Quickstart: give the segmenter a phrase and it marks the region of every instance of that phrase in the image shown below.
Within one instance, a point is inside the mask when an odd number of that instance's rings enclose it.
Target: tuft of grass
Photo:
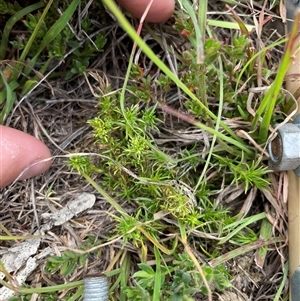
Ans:
[[[4,70],[1,74],[0,83],[0,104],[3,107],[0,114],[0,123],[4,122],[11,110],[17,98],[25,99],[27,95],[37,88],[41,82],[46,80],[49,67],[58,60],[62,62],[56,66],[59,66],[70,54],[72,61],[72,67],[64,77],[69,80],[72,76],[83,73],[89,65],[89,61],[94,54],[101,51],[106,41],[103,35],[99,34],[97,38],[93,42],[89,41],[82,46],[78,37],[75,37],[70,22],[79,4],[80,0],[73,0],[70,4],[65,3],[62,7],[58,7],[59,1],[51,0],[46,5],[41,2],[22,8],[17,5],[14,6],[7,2],[1,1],[2,14],[8,13],[12,15],[10,19],[6,22],[0,44],[0,60]],[[9,40],[9,36],[15,24],[22,19],[28,35],[25,39],[18,35],[14,40]],[[92,27],[87,18],[82,21],[81,27],[89,33]],[[7,50],[12,46],[8,44],[12,45],[13,52],[17,52],[17,57],[6,59]],[[42,12],[32,13],[42,8]],[[46,56],[42,53],[44,51],[48,52]],[[16,92],[19,87],[22,90]]]
[[[283,76],[275,74],[273,68],[266,63],[266,52],[287,41],[283,39],[261,49],[256,49],[249,30],[255,26],[246,24],[234,9],[230,8],[232,21],[218,24],[236,30],[227,32],[231,39],[224,39],[218,30],[205,23],[209,2],[180,0],[170,26],[174,39],[162,30],[158,36],[155,27],[146,27],[158,47],[151,47],[141,38],[143,23],[135,30],[113,1],[102,0],[132,40],[133,46],[122,85],[116,88],[108,82],[104,86],[97,72],[89,67],[91,61],[109,41],[103,33],[95,39],[82,44],[71,30],[80,1],[74,0],[68,5],[62,4],[61,18],[56,21],[58,1],[52,0],[41,11],[39,6],[23,8],[6,4],[5,9],[13,16],[8,22],[3,44],[7,46],[9,34],[15,23],[23,17],[28,36],[25,42],[18,37],[9,43],[21,53],[13,63],[2,62],[5,67],[1,73],[2,87],[0,98],[2,121],[7,117],[17,97],[23,97],[36,86],[40,76],[44,80],[52,62],[68,60],[68,70],[51,72],[50,76],[70,81],[77,76],[98,79],[93,85],[98,94],[97,116],[88,119],[93,137],[92,153],[71,154],[67,164],[92,186],[113,210],[105,215],[113,226],[108,231],[104,228],[100,239],[90,236],[85,238],[82,246],[48,258],[45,264],[45,271],[49,277],[53,275],[66,283],[45,288],[17,288],[22,300],[30,300],[32,293],[40,293],[44,300],[57,300],[60,291],[65,291],[64,300],[80,300],[83,294],[82,281],[72,281],[87,267],[92,267],[91,260],[100,262],[108,244],[113,251],[108,255],[110,262],[104,272],[110,279],[111,300],[190,300],[209,300],[231,288],[236,274],[234,261],[257,250],[256,258],[262,268],[273,245],[283,243],[281,235],[274,235],[271,214],[260,204],[265,198],[259,191],[271,190],[273,196],[277,194],[274,176],[266,166],[265,158],[262,152],[270,128],[276,120],[285,117],[280,114],[283,104],[280,98]],[[271,88],[265,94],[261,93],[250,98],[249,91],[259,83],[261,73]],[[81,23],[83,30],[88,33],[93,24],[86,17]],[[287,50],[279,70],[284,72],[289,63]],[[249,140],[243,138],[237,133],[241,129],[248,134]],[[11,288],[7,274],[1,284]],[[248,216],[240,217],[246,205]],[[0,56],[7,52],[0,45]],[[253,293],[247,286],[241,289]],[[156,49],[163,49],[162,53],[156,53]],[[247,273],[253,270],[249,265]]]

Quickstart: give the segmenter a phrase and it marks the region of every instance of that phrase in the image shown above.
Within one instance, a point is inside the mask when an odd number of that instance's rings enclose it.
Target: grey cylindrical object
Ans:
[[[106,277],[105,276],[101,276],[97,277],[98,276],[91,276],[93,277],[88,277],[84,279],[84,296],[83,301],[108,301],[109,292],[108,285],[108,281]]]
[[[287,0],[285,1],[286,11],[286,16],[288,20],[287,21],[288,28],[288,32],[290,32],[292,27],[294,18],[295,18],[295,14],[300,7],[300,1],[298,0]]]
[[[270,144],[270,159],[275,168],[279,170],[292,170],[297,168],[300,164],[300,129],[298,125],[291,123],[287,123],[278,129],[278,135]]]
[[[285,124],[278,129],[278,135],[274,140],[269,143],[268,148],[270,157],[269,160],[269,166],[275,170],[279,171],[288,170],[294,170],[297,175],[300,176],[300,117],[300,113],[295,119],[293,123],[289,123]]]
[[[296,301],[300,300],[300,268],[298,268],[294,273],[291,279],[291,301]]]

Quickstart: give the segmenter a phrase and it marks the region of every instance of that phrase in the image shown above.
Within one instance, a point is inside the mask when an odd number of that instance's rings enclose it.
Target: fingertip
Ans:
[[[50,151],[44,143],[34,137],[15,129],[0,125],[0,188],[7,186],[17,179],[26,179],[37,175],[47,170],[51,164],[51,160],[45,160],[51,157]]]
[[[47,155],[46,152],[40,153],[40,154],[39,158],[37,158],[32,162],[29,163],[21,172],[19,178],[18,176],[18,180],[22,180],[30,178],[38,175],[43,173],[48,170],[51,164],[51,154],[49,150]]]
[[[174,11],[175,5],[175,0],[154,0],[150,8],[148,13],[145,18],[145,21],[153,23],[161,23],[167,21],[172,15]],[[138,18],[141,18],[145,11],[150,1],[151,0],[118,0],[119,3],[134,16]]]

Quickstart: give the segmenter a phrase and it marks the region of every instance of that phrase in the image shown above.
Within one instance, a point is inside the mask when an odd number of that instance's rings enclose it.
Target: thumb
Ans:
[[[23,132],[4,126],[0,125],[0,188],[1,188],[10,184],[24,171],[24,172],[19,179],[26,179],[37,175],[45,171],[50,167],[51,163],[50,161],[44,162],[38,162],[51,157],[50,152],[46,145],[39,140]]]

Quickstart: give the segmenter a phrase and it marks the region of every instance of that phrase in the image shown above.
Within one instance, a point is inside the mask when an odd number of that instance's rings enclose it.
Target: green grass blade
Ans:
[[[223,66],[221,58],[219,58],[219,82],[220,86],[219,93],[219,98],[218,119],[216,120],[215,131],[218,132],[222,115],[224,99],[223,86],[224,88],[224,81]],[[207,156],[205,165],[197,183],[195,190],[197,191],[202,182],[203,179],[205,175],[211,159],[214,149],[215,143],[217,139],[217,135],[214,135],[211,144],[208,156]]]
[[[41,16],[38,21],[37,25],[34,30],[25,46],[24,50],[23,50],[21,55],[19,59],[19,61],[24,62],[31,47],[34,41],[35,40],[41,25],[46,16],[47,13],[52,4],[53,0],[50,0],[47,4]]]
[[[266,240],[270,239],[272,236],[272,230],[273,226],[272,225],[268,220],[269,219],[264,219],[262,222],[261,228],[260,230],[260,234],[259,238],[265,240]],[[262,269],[264,269],[263,268],[267,253],[267,247],[264,246],[264,247],[259,248],[256,252],[255,257],[255,261],[258,266]]]
[[[34,59],[33,57],[34,61],[40,53],[54,40],[67,25],[68,21],[69,22],[73,15],[80,1],[81,0],[73,0],[73,1],[58,20],[56,21],[46,34],[42,41],[40,46]]]
[[[7,81],[1,70],[0,69],[0,73],[1,77],[6,89],[3,91],[6,91],[6,102],[4,108],[1,110],[0,115],[0,124],[2,123],[9,113],[14,103],[16,96],[14,91],[13,93],[13,87],[15,87],[19,86],[14,83],[16,82],[12,82],[10,85]]]
[[[275,237],[268,240],[263,240],[259,239],[256,241],[240,247],[236,249],[222,255],[216,258],[211,260],[209,263],[210,266],[215,267],[221,264],[225,263],[229,260],[237,257],[246,253],[268,245],[273,244],[279,243],[285,241],[281,238],[279,237]]]
[[[7,93],[6,89],[3,89],[0,93],[0,105],[4,103],[7,99]],[[14,80],[15,81],[10,82],[9,85],[9,89],[10,87],[11,91],[13,91],[19,87],[19,83],[18,82]],[[4,78],[5,80],[4,82],[3,77],[2,79],[5,86],[5,82],[6,80],[7,83],[7,81],[5,77],[4,75]]]
[[[9,35],[15,23],[17,22],[25,16],[33,11],[43,7],[45,5],[41,2],[38,2],[38,3],[28,6],[21,10],[17,12],[7,21],[5,26],[3,30],[3,33],[1,38],[0,51],[0,60],[2,60],[5,58],[5,54],[7,50]]]
[[[244,143],[234,139],[224,134],[219,132],[215,129],[208,126],[204,124],[199,122],[195,122],[194,125],[204,130],[213,135],[215,135],[220,139],[231,144],[236,146],[241,150],[245,152],[246,154],[251,155],[253,154],[253,151],[247,146]],[[230,150],[228,147],[227,151],[230,152]],[[221,125],[221,120],[220,123]]]
[[[203,111],[214,120],[217,120],[217,116],[213,113],[199,100],[197,96],[192,93],[189,89],[164,63],[164,62],[159,59],[148,45],[137,34],[134,28],[130,24],[127,20],[114,2],[107,0],[102,0],[109,8],[114,14],[128,34],[137,44],[152,61],[184,92],[192,99],[196,102]],[[220,121],[220,126],[232,137],[228,137],[227,141],[235,145],[240,148],[242,145],[242,150],[249,154],[252,154],[252,151],[244,144],[243,140],[238,137],[224,122]],[[212,129],[198,122],[194,124],[203,129],[210,129],[210,133],[216,133],[221,140],[225,135],[221,135],[221,133],[217,133]]]
[[[70,296],[69,300],[68,298],[67,301],[74,301],[79,300],[80,296],[82,296],[84,292],[84,286],[82,285],[83,286],[79,286],[77,289],[76,293],[73,294],[71,298]]]
[[[120,297],[120,301],[125,301],[128,299],[126,299],[127,297],[125,292],[124,289],[127,285],[128,284],[128,280],[130,277],[130,255],[128,254],[127,253],[122,263],[121,270],[121,274],[120,272],[121,277],[120,284],[121,284]]]
[[[247,28],[244,23],[239,16],[235,11],[234,9],[233,9],[228,5],[225,6],[231,11],[233,17],[237,23],[242,33],[243,34],[247,36],[248,38],[249,36],[249,32]]]
[[[199,68],[198,87],[203,87],[196,92],[197,96],[201,100],[205,107],[208,107],[207,101],[206,80],[206,76],[204,62],[204,47],[205,31],[207,24],[206,25],[207,4],[207,0],[200,1],[198,10],[198,14],[196,15],[194,7],[191,5],[189,0],[183,0],[181,3],[183,7],[187,12],[191,18],[194,26],[195,33],[195,37],[188,36],[188,38],[195,48],[197,53],[197,63]]]
[[[289,40],[286,38],[284,38],[265,47],[256,53],[249,59],[240,72],[236,82],[236,86],[235,90],[238,91],[238,88],[240,84],[241,79],[245,72],[249,67],[249,65],[253,64],[255,60],[261,56],[262,56],[262,54],[282,44],[283,44]]]
[[[281,62],[278,69],[276,77],[274,81],[271,86],[270,90],[268,91],[261,104],[262,108],[259,107],[257,114],[253,122],[255,126],[255,124],[265,108],[265,112],[259,131],[259,142],[262,143],[267,140],[269,128],[271,120],[279,93],[281,88],[284,81],[285,76],[291,64],[292,60],[291,61],[292,53],[295,48],[295,44],[297,39],[298,33],[298,25],[300,21],[300,14],[298,14],[295,21],[287,44],[286,51],[285,51]]]
[[[227,236],[220,240],[218,244],[222,244],[228,241],[229,240],[238,233],[244,228],[248,226],[248,225],[263,219],[266,217],[265,214],[266,213],[262,213],[242,219],[231,224],[225,227],[224,226],[224,230],[229,229],[232,229],[229,233]],[[234,229],[231,228],[236,228]]]
[[[160,300],[161,284],[162,276],[161,267],[160,254],[158,249],[155,245],[154,248],[154,252],[156,264],[155,279],[153,293],[153,299],[151,300],[155,301]]]
[[[201,28],[200,25],[197,19],[197,17],[194,9],[188,0],[182,0],[181,3],[184,8],[188,13],[193,23],[195,32],[196,39],[194,43],[193,43],[195,48],[197,49],[197,61],[198,63],[202,63],[204,59],[204,55],[203,30],[203,19],[201,23]],[[205,9],[204,14],[205,17],[206,15],[206,10],[205,5],[206,1],[202,0],[200,6],[199,5],[199,10],[204,8]],[[206,25],[205,23],[206,18],[206,16],[204,19],[204,29]],[[200,16],[203,17],[203,15]]]
[[[274,298],[274,301],[278,301],[282,300],[282,293],[284,290],[287,283],[288,274],[289,270],[288,264],[287,261],[284,265],[284,275],[283,275],[281,283],[280,282],[280,287],[279,287],[277,292]]]
[[[240,27],[238,23],[225,21],[218,20],[214,20],[208,19],[207,22],[208,25],[210,26],[224,28],[229,29],[233,29],[237,30],[241,28]],[[255,26],[251,25],[244,24],[245,28],[250,32],[255,29]]]
[[[38,294],[42,293],[46,293],[53,292],[61,290],[70,289],[79,287],[83,285],[83,280],[74,282],[70,282],[62,284],[44,287],[34,288],[16,287],[0,279],[0,284],[14,291],[16,291],[20,294],[31,294],[38,293]],[[1,268],[1,264],[0,266]]]
[[[128,215],[122,207],[111,197],[107,194],[105,190],[100,187],[91,177],[86,174],[83,174],[83,175],[90,184],[106,199],[106,201],[110,203],[120,214],[124,216],[128,216]]]

